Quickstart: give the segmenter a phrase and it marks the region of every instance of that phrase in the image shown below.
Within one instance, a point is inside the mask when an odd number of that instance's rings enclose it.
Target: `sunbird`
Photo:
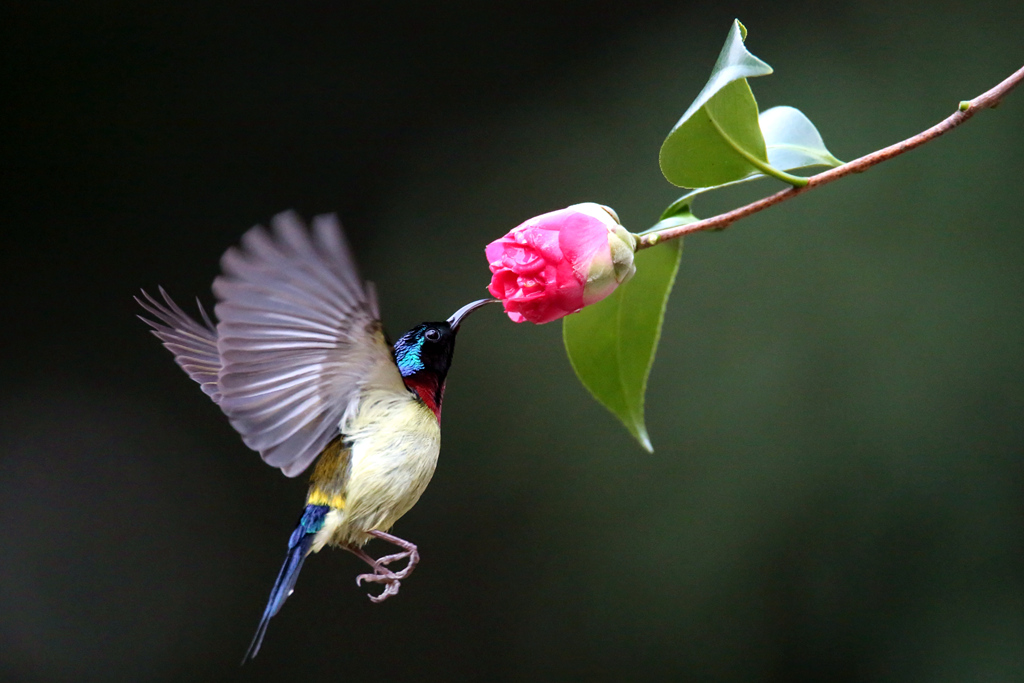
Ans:
[[[222,274],[214,280],[216,326],[197,299],[201,322],[187,315],[160,287],[161,302],[144,291],[136,300],[156,321],[141,316],[182,368],[223,411],[246,445],[289,477],[295,477],[316,461],[302,515],[288,542],[288,552],[243,663],[257,655],[269,622],[292,592],[306,557],[328,545],[344,548],[369,564],[373,572],[358,575],[356,583],[380,584],[381,592],[368,595],[376,603],[395,595],[420,560],[417,545],[387,533],[394,523],[414,506],[429,483],[439,456],[441,405],[457,333],[466,316],[494,299],[482,299],[465,305],[445,321],[417,324],[391,345],[384,334],[373,284],[362,281],[336,216],[317,215],[310,230],[295,213],[285,212],[272,218],[272,234],[258,224],[243,235],[240,247],[229,248],[221,259]],[[400,551],[375,559],[362,549],[374,537],[396,546]],[[389,566],[405,559],[400,571]]]

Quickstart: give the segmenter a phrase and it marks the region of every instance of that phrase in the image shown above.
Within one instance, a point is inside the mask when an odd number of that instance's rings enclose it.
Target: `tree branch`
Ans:
[[[637,249],[644,249],[666,240],[675,239],[695,232],[724,228],[741,219],[850,174],[862,172],[875,165],[902,154],[943,135],[971,118],[979,111],[996,107],[1006,95],[1024,80],[1024,66],[1012,75],[990,90],[969,101],[961,102],[958,111],[934,126],[910,138],[809,178],[807,185],[800,187],[791,187],[747,205],[719,215],[677,227],[640,235]]]

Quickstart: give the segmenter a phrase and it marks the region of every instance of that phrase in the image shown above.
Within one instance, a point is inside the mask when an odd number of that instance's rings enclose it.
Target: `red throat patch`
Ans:
[[[428,408],[432,411],[439,422],[441,417],[441,404],[444,388],[443,384],[438,386],[437,377],[427,373],[418,373],[413,375],[403,378],[407,387],[413,390]]]

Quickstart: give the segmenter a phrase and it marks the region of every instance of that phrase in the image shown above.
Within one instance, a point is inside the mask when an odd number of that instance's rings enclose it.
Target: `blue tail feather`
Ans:
[[[241,663],[254,659],[260,648],[271,618],[276,615],[287,598],[291,595],[305,559],[309,552],[316,534],[323,526],[324,518],[329,510],[329,506],[319,505],[307,505],[297,527],[289,539],[289,551],[279,572],[255,635]]]

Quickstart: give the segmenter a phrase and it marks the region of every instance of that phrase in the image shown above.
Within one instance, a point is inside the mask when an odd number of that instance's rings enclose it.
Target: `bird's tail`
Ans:
[[[309,553],[316,534],[324,526],[324,519],[330,508],[325,505],[307,505],[297,527],[289,539],[289,550],[271,592],[256,633],[241,663],[254,659],[261,646],[270,619],[277,614],[283,604],[293,591],[298,576],[306,557]]]

